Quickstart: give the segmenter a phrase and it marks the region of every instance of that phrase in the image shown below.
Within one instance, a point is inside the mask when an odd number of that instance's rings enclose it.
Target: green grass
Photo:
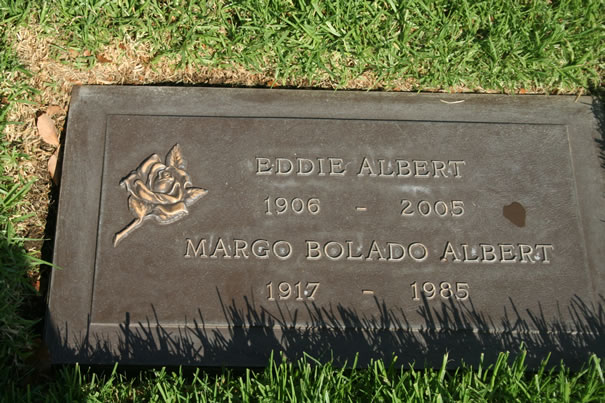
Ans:
[[[19,214],[19,204],[31,184],[22,178],[16,180],[5,173],[15,167],[21,156],[15,145],[10,143],[1,134],[0,139],[0,207],[0,389],[3,381],[16,376],[16,369],[22,365],[24,359],[32,345],[33,333],[32,328],[33,322],[24,318],[20,309],[28,296],[35,292],[26,275],[33,258],[27,255],[23,248],[23,239],[17,235],[14,227],[18,222],[28,218]],[[6,118],[11,104],[27,96],[27,87],[19,83],[8,83],[14,75],[24,73],[10,48],[4,41],[4,27],[0,26],[0,97],[7,104],[0,104],[0,133],[3,133],[6,125],[10,124]]]
[[[245,0],[223,1],[171,0],[63,0],[52,1],[0,0],[0,7],[12,18],[11,23],[26,23],[31,18],[39,22],[49,35],[58,39],[55,50],[58,58],[68,49],[91,50],[93,55],[70,62],[82,67],[95,63],[94,52],[112,41],[127,38],[150,46],[156,61],[163,56],[188,64],[227,68],[236,65],[272,75],[278,81],[313,84],[324,82],[336,87],[345,87],[348,81],[369,72],[381,87],[393,88],[402,80],[412,80],[414,89],[450,89],[461,85],[469,89],[513,90],[523,88],[541,89],[546,92],[595,88],[601,84],[605,56],[604,2],[600,0],[526,1],[507,0],[459,1],[443,0],[377,1],[355,0]]]
[[[480,365],[475,369],[464,367],[452,372],[445,370],[446,356],[441,368],[425,370],[402,370],[377,360],[365,370],[334,368],[330,363],[321,365],[308,358],[292,363],[272,361],[265,370],[225,370],[211,374],[198,369],[186,374],[181,371],[170,371],[163,369],[142,371],[138,376],[126,376],[118,372],[117,368],[104,375],[81,370],[79,366],[64,368],[58,373],[54,382],[20,389],[6,389],[3,396],[6,401],[21,402],[39,401],[54,402],[151,402],[220,401],[263,402],[389,402],[406,401],[429,402],[459,401],[466,402],[500,401],[535,402],[543,401],[570,402],[596,402],[605,400],[605,383],[602,365],[597,357],[592,358],[585,369],[573,374],[563,368],[546,369],[544,365],[533,374],[525,370],[523,354],[510,364],[507,354],[501,354],[497,362],[487,367]]]
[[[8,40],[10,31],[25,24],[38,24],[53,41],[55,58],[82,70],[96,64],[95,52],[109,44],[126,38],[151,48],[155,63],[163,58],[178,61],[177,69],[187,65],[227,68],[237,65],[273,76],[277,82],[345,88],[351,80],[365,74],[377,81],[367,87],[393,88],[410,79],[415,90],[454,89],[458,86],[499,91],[533,87],[547,92],[597,90],[603,79],[605,44],[605,1],[474,1],[414,0],[405,2],[346,0],[320,1],[250,0],[205,2],[178,0],[0,0],[0,125],[0,401],[287,401],[454,401],[605,401],[605,384],[602,361],[593,356],[582,371],[572,373],[562,366],[546,370],[546,363],[536,372],[526,371],[522,355],[512,363],[504,353],[493,366],[463,367],[451,373],[443,368],[432,370],[401,370],[377,361],[367,369],[342,370],[329,364],[317,365],[311,358],[293,363],[273,362],[263,371],[172,372],[167,370],[147,370],[126,375],[116,370],[102,376],[73,366],[58,369],[43,378],[25,363],[34,346],[36,318],[31,321],[25,311],[28,299],[35,293],[26,274],[38,261],[24,250],[24,240],[14,229],[26,218],[19,208],[34,179],[11,175],[22,156],[19,140],[9,142],[3,133],[8,123],[7,112],[19,102],[26,102],[36,92],[26,84],[29,72],[23,69]],[[64,58],[67,49],[90,50],[91,56]]]

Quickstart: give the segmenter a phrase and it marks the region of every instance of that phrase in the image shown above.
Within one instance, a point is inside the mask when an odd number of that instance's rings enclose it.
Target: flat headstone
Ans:
[[[517,351],[524,343],[531,366],[550,352],[554,363],[563,358],[571,366],[582,364],[591,353],[605,354],[604,276],[605,240],[604,170],[601,165],[599,105],[589,97],[502,96],[158,87],[79,87],[73,91],[64,148],[54,260],[46,329],[53,362],[62,363],[241,366],[265,365],[271,352],[293,359],[306,352],[315,357],[350,363],[358,353],[360,364],[397,354],[399,364],[438,365],[448,351],[451,365],[477,362],[483,352],[489,361],[500,351]]]

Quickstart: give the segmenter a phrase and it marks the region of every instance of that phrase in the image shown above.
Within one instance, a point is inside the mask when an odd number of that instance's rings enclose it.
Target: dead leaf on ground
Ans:
[[[3,104],[8,104],[8,99],[7,97],[3,97],[0,99],[0,103]]]
[[[42,113],[38,118],[37,123],[38,133],[42,139],[44,141],[48,144],[53,145],[59,145],[58,134],[54,120],[46,113]]]
[[[100,53],[96,55],[96,58],[99,63],[111,63],[112,61],[112,60],[106,57],[103,53]]]
[[[52,179],[55,184],[58,184],[59,180],[59,176],[56,170],[58,158],[59,148],[57,148],[57,150],[51,156],[48,161],[48,170],[50,175]]]
[[[52,105],[48,107],[46,113],[47,114],[52,117],[52,116],[63,113],[63,108],[57,105]]]
[[[527,92],[528,91],[524,88],[522,88],[519,90],[519,94],[526,94]]]
[[[91,51],[87,49],[85,51],[84,49],[83,56],[88,57],[92,55]]]

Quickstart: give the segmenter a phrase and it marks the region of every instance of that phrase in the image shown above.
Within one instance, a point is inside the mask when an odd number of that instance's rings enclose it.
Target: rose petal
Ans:
[[[152,204],[153,205],[160,204],[160,201],[154,193],[148,189],[144,183],[139,179],[138,179],[133,182],[133,185],[131,189],[129,189],[130,193],[137,197],[137,198]]]
[[[131,171],[129,175],[123,178],[120,183],[121,186],[125,186],[127,190],[131,193],[133,192],[134,184],[137,180],[145,181],[150,168],[152,166],[160,160],[158,154],[154,154],[149,157],[142,163],[139,166],[135,171]]]
[[[190,177],[185,170],[177,168],[172,168],[174,173],[174,177],[178,179],[176,180],[181,183],[184,187],[191,187],[191,182]]]
[[[183,200],[179,198],[164,194],[159,193],[155,193],[148,189],[142,181],[136,180],[132,189],[131,192],[133,195],[142,200],[150,203],[153,205],[167,205],[177,203]]]
[[[168,191],[167,195],[174,197],[180,201],[184,201],[184,194],[183,189],[180,182],[174,182],[173,186],[169,192]]]
[[[160,162],[156,162],[155,164],[151,165],[147,173],[145,178],[142,178],[144,181],[146,177],[147,188],[152,189],[154,188],[154,182],[158,173],[159,172],[164,170],[168,167],[167,166]]]
[[[38,133],[44,142],[51,145],[59,145],[58,134],[55,124],[53,120],[48,114],[44,113],[38,117],[37,122]]]
[[[180,202],[175,204],[165,205],[160,205],[154,206],[152,215],[158,223],[163,224],[169,224],[174,222],[182,218],[188,214],[188,211],[184,202]]]
[[[154,193],[167,194],[172,196],[176,195],[173,192],[175,188],[176,183],[174,178],[158,178],[153,182],[153,186],[151,189]]]
[[[145,181],[146,180],[150,170],[156,163],[162,163],[160,158],[157,154],[153,154],[147,158],[144,162],[140,164],[136,171],[138,175],[139,175],[141,180]]]
[[[137,218],[142,218],[150,212],[152,208],[146,203],[142,201],[137,199],[133,196],[128,197],[129,208],[134,214]]]

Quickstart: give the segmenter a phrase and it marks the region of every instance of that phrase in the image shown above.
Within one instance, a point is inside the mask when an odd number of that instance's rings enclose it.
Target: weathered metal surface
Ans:
[[[604,349],[603,285],[604,237],[603,169],[599,165],[600,124],[590,98],[471,95],[438,95],[184,88],[81,87],[73,93],[64,157],[54,262],[63,269],[53,271],[47,328],[53,360],[59,362],[256,366],[265,364],[271,351],[283,351],[291,359],[303,353],[344,362],[359,353],[361,361],[398,354],[400,363],[439,365],[444,351],[456,362],[475,362],[483,351],[491,358],[498,350],[517,350],[523,341],[535,360],[547,351],[573,365]]]

